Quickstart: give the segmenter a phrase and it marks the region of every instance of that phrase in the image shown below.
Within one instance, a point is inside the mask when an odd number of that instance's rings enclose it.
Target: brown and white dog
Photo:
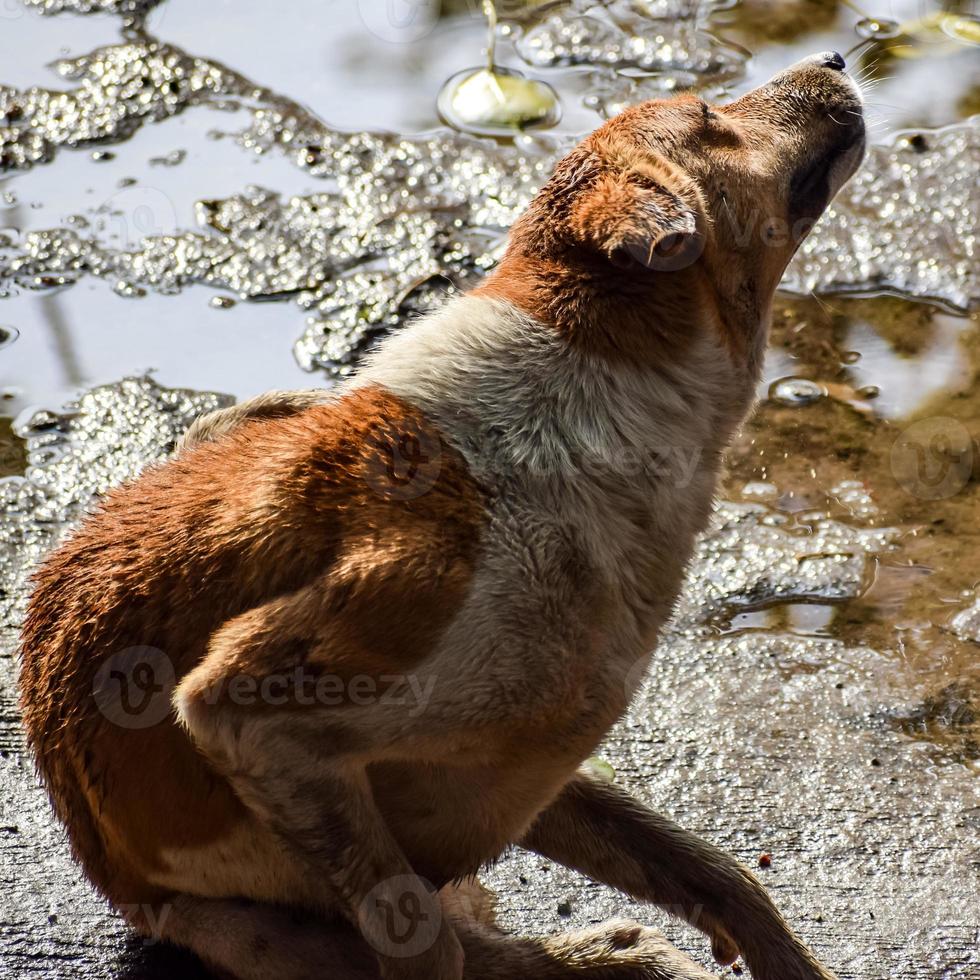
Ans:
[[[838,54],[809,57],[725,108],[689,96],[635,106],[600,127],[565,158],[512,231],[504,259],[480,287],[388,339],[355,378],[328,394],[276,394],[202,421],[177,456],[114,492],[40,568],[23,635],[22,704],[38,766],[87,876],[138,929],[193,949],[210,964],[243,980],[306,978],[429,980],[539,978],[706,978],[708,974],[650,929],[622,921],[535,941],[496,932],[460,883],[515,843],[688,919],[709,936],[716,959],[725,965],[741,954],[759,980],[827,980],[831,975],[793,934],[756,879],[738,863],[579,767],[625,710],[673,606],[696,538],[710,512],[722,452],[750,406],[759,376],[774,291],[795,248],[863,156],[862,98]],[[684,473],[662,462],[684,458]]]

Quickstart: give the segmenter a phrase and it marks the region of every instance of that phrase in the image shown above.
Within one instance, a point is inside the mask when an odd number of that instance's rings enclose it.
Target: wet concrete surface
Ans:
[[[183,0],[145,7],[98,1],[89,16],[38,14],[79,5],[49,0],[28,10],[12,0],[0,8],[0,50],[12,57],[0,105],[7,114],[0,200],[0,325],[20,335],[0,347],[0,414],[21,416],[0,431],[0,538],[0,599],[5,621],[0,660],[0,977],[73,978],[196,977],[204,972],[175,949],[135,941],[84,884],[36,784],[17,721],[15,647],[28,570],[100,493],[166,453],[197,413],[273,386],[304,386],[350,369],[378,334],[477,278],[493,262],[507,226],[568,139],[597,122],[594,110],[684,76],[734,91],[808,50],[845,46],[858,16],[844,5],[751,3],[713,16],[736,19],[727,36],[759,51],[752,60],[705,32],[707,11],[677,22],[678,44],[630,48],[629,17],[602,42],[627,61],[651,60],[662,73],[641,78],[589,67],[589,44],[556,55],[555,31],[574,30],[582,10],[562,6],[516,18],[502,49],[555,84],[567,108],[560,131],[497,145],[442,131],[402,137],[435,127],[434,95],[444,77],[478,62],[483,25],[464,14],[403,38],[364,4],[338,5],[322,39],[300,30],[308,4],[297,4],[275,28],[259,3],[207,13]],[[980,977],[980,800],[976,775],[980,748],[980,491],[980,324],[962,312],[977,303],[975,127],[949,107],[969,100],[970,61],[929,34],[882,87],[919,93],[891,118],[896,127],[944,126],[887,135],[790,272],[786,287],[814,298],[780,300],[761,405],[733,449],[721,503],[643,692],[599,755],[639,798],[756,866],[793,922],[840,978],[918,980]],[[519,932],[557,931],[618,914],[653,923],[708,966],[708,952],[696,934],[579,877],[518,851],[489,872],[505,926]],[[789,7],[822,9],[814,24],[784,25]],[[43,62],[73,58],[62,81],[45,81]],[[836,293],[885,289],[906,298],[851,300]],[[923,77],[951,80],[924,110]],[[74,92],[54,115],[51,97],[31,85]],[[910,21],[923,5],[895,3],[893,13]]]

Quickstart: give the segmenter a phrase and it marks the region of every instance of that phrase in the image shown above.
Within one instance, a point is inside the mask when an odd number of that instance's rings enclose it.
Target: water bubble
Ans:
[[[788,377],[774,382],[770,387],[768,395],[770,401],[790,407],[801,407],[814,403],[827,395],[826,389],[821,385],[809,379],[794,377]]]
[[[544,82],[525,78],[519,73],[499,68],[492,69],[466,69],[454,75],[443,86],[437,101],[437,108],[442,119],[449,125],[461,131],[479,135],[510,136],[523,129],[552,127],[560,121],[561,111],[558,95],[552,87]]]
[[[942,17],[941,26],[944,33],[955,40],[971,45],[980,46],[980,18],[968,15],[949,14]]]
[[[881,40],[893,38],[901,34],[901,25],[896,21],[890,19],[869,17],[859,20],[855,25],[855,31],[861,38]]]

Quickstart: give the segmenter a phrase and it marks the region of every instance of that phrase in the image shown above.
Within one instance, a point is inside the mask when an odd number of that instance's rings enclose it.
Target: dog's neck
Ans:
[[[354,386],[380,384],[425,411],[462,450],[476,470],[516,469],[535,477],[564,479],[586,466],[639,453],[697,454],[707,460],[718,457],[751,403],[758,376],[738,365],[707,319],[675,327],[671,358],[629,360],[578,343],[502,298],[480,291],[452,300],[446,307],[389,338],[350,384]]]

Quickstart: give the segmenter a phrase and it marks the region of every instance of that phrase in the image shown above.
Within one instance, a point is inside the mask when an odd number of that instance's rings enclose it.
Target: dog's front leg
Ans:
[[[722,964],[732,963],[740,952],[757,980],[833,980],[833,974],[821,966],[786,923],[757,879],[733,858],[670,821],[646,809],[622,790],[580,772],[540,815],[519,844],[643,901],[653,903],[693,924],[711,938],[714,957]]]

